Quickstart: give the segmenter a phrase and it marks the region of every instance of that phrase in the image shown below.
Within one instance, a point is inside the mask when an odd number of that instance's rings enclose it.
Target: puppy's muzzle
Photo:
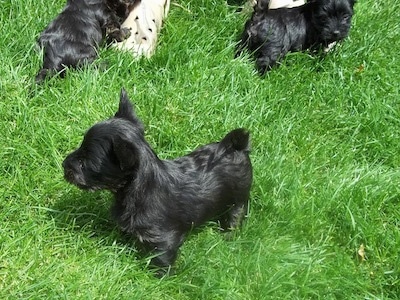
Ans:
[[[67,181],[71,183],[75,183],[75,178],[74,173],[72,169],[65,169],[64,167],[64,177]]]
[[[78,186],[85,186],[85,181],[82,174],[70,163],[67,163],[65,160],[62,165],[64,169],[64,177],[67,182],[68,180],[68,182]]]

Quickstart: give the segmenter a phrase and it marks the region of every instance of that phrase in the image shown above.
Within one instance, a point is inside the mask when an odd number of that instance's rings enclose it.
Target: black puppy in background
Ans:
[[[269,70],[282,58],[290,51],[299,51],[307,49],[315,50],[326,48],[332,43],[342,40],[347,37],[351,26],[351,22],[355,0],[310,0],[305,4],[299,7],[289,8],[268,9],[269,0],[259,0],[250,19],[246,22],[244,31],[241,37],[236,55],[237,56],[247,48],[255,57],[258,70],[262,74]]]
[[[250,189],[252,182],[252,168],[249,156],[249,133],[243,129],[236,129],[227,134],[221,141],[203,146],[185,156],[171,160],[160,160],[145,139],[143,125],[136,115],[125,91],[121,91],[119,108],[114,117],[96,124],[87,131],[80,147],[66,157],[63,163],[64,175],[66,180],[82,189],[94,191],[103,189],[110,190],[116,196],[113,212],[123,231],[135,236],[147,249],[155,254],[151,264],[160,268],[157,274],[162,275],[176,260],[178,250],[184,241],[188,232],[209,220],[219,221],[222,228],[227,230],[238,227],[247,211]]]
[[[114,39],[120,41],[126,38],[130,34],[129,30],[119,28],[122,22],[129,15],[128,2],[136,0],[68,0],[66,5],[63,10],[45,29],[41,34],[38,40],[38,45],[44,51],[43,65],[35,79],[36,83],[40,83],[48,76],[52,76],[58,73],[63,77],[65,68],[70,67],[78,67],[91,62],[97,57],[97,50],[107,33]]]

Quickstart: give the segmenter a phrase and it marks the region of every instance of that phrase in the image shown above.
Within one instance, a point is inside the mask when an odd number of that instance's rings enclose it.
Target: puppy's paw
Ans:
[[[335,47],[337,43],[336,41],[334,42],[333,42],[329,44],[324,49],[324,53],[327,53],[333,50],[334,46]]]
[[[130,37],[131,33],[131,29],[130,28],[122,27],[120,30],[121,41],[122,40],[124,40]]]
[[[129,38],[131,34],[131,30],[129,28],[121,27],[120,29],[116,29],[108,33],[107,38],[107,43],[112,44],[110,43],[121,42]]]
[[[175,273],[174,269],[171,267],[166,267],[164,268],[153,268],[153,270],[152,270],[155,277],[160,279],[166,277],[173,276]]]

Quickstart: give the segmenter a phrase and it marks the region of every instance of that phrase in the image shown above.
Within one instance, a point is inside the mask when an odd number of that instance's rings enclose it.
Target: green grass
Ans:
[[[41,87],[31,89],[33,78],[41,63],[41,57],[34,49],[35,40],[43,28],[62,8],[64,1],[0,0],[0,20],[2,36],[0,40],[1,139],[0,156],[0,299],[396,299],[400,293],[400,77],[399,2],[359,0],[349,38],[323,59],[305,53],[289,54],[282,66],[259,78],[249,57],[233,58],[235,42],[247,16],[221,0],[175,0],[159,41],[156,55],[149,60],[132,61],[130,55],[101,49],[99,61],[107,61],[108,69],[101,71],[92,66],[82,71],[70,71],[64,80],[52,79]],[[249,216],[244,226],[229,242],[211,225],[190,236],[182,248],[176,264],[176,275],[158,280],[145,268],[149,258],[140,255],[129,237],[122,235],[111,219],[108,210],[113,197],[107,192],[85,193],[63,181],[61,162],[66,155],[78,146],[86,129],[96,122],[112,115],[117,108],[119,92],[122,85],[127,89],[146,128],[146,136],[160,157],[169,158],[182,155],[202,144],[218,140],[235,127],[246,127],[251,131],[254,178]],[[362,260],[356,251],[364,244],[367,260]]]

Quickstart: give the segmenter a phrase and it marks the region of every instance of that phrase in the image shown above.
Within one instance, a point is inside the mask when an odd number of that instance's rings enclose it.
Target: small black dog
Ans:
[[[66,67],[78,67],[91,62],[97,57],[97,50],[100,44],[108,33],[114,39],[121,41],[130,35],[130,30],[120,28],[121,23],[129,14],[129,3],[136,0],[68,0],[66,5],[63,10],[45,29],[41,34],[38,40],[39,47],[43,49],[44,53],[43,66],[36,76],[35,80],[37,84],[41,82],[48,76],[52,76],[58,73],[63,76]]]
[[[238,46],[237,56],[247,48],[254,55],[259,72],[263,74],[274,66],[278,60],[285,56],[290,51],[299,51],[307,49],[316,50],[328,47],[331,43],[339,41],[347,37],[351,24],[355,0],[311,0],[299,7],[291,8],[268,9],[269,0],[259,0],[254,9],[251,19],[247,21]]]
[[[246,213],[252,179],[252,168],[249,156],[249,133],[243,129],[236,129],[227,134],[221,141],[203,146],[188,155],[172,160],[160,160],[146,141],[144,135],[144,127],[135,114],[126,92],[121,90],[119,109],[113,118],[96,124],[88,130],[79,149],[68,155],[63,163],[65,180],[83,189],[91,191],[105,189],[112,191],[116,197],[113,212],[123,231],[135,235],[148,251],[153,251],[156,256],[152,260],[152,266],[161,267],[159,275],[172,265],[176,259],[178,249],[191,229],[209,220],[219,221],[222,228],[226,230],[238,227]]]

